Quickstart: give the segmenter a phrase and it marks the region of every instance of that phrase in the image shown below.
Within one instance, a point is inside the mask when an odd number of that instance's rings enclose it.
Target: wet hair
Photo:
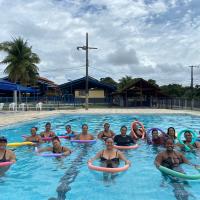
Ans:
[[[113,138],[106,138],[105,140],[105,144],[108,140],[112,140],[114,142]]]
[[[110,126],[110,124],[106,122],[105,124],[104,122],[104,128],[106,125]]]
[[[152,129],[151,133],[153,134],[154,130],[155,131],[159,132],[158,131],[157,129]]]
[[[67,125],[64,127],[68,128],[71,128],[71,125]]]
[[[7,138],[3,136],[1,136],[0,139],[0,143],[7,143]]]
[[[184,135],[185,137],[187,133],[188,134],[192,135],[192,134],[188,129],[187,131],[185,131]]]
[[[51,126],[51,123],[49,122],[48,121],[45,125],[45,127],[49,125]]]
[[[122,127],[121,125],[120,132],[124,127],[127,131],[127,128],[124,124]]]
[[[175,135],[175,128],[173,127],[169,127],[167,130],[167,135],[169,135],[169,130],[172,129],[173,129],[174,133],[174,137]]]
[[[58,136],[54,136],[52,139],[52,142],[56,140],[60,142],[60,140]]]
[[[32,130],[34,128],[37,132],[38,128],[36,127],[31,127]]]
[[[82,124],[82,129],[85,125],[88,129],[88,125],[86,124]]]

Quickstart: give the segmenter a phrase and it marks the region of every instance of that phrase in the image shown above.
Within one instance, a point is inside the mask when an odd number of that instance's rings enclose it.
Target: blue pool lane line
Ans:
[[[66,193],[71,190],[70,183],[74,182],[79,172],[79,166],[83,164],[84,164],[83,161],[85,157],[88,153],[88,151],[91,147],[91,145],[85,145],[84,144],[83,149],[81,152],[73,162],[64,175],[60,180],[60,185],[58,186],[56,192],[57,190],[58,197],[56,198],[53,197],[48,199],[49,200],[66,200]],[[104,123],[106,122],[107,118],[105,118],[104,117],[103,122],[100,123],[95,130],[95,133],[98,133],[101,129]]]

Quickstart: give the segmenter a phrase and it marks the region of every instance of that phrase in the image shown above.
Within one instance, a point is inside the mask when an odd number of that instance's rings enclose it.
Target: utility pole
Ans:
[[[77,50],[81,49],[86,51],[86,77],[85,92],[85,109],[88,110],[88,99],[89,95],[88,86],[88,69],[89,65],[88,52],[89,54],[88,50],[91,49],[98,49],[94,47],[89,47],[88,44],[88,33],[86,33],[86,45],[81,47],[77,47]]]
[[[193,87],[194,89],[193,84],[193,68],[196,67],[194,68],[199,68],[199,66],[189,66],[191,69],[191,86],[190,84],[191,92],[191,109],[193,109],[194,99],[193,98],[194,94],[194,90]]]

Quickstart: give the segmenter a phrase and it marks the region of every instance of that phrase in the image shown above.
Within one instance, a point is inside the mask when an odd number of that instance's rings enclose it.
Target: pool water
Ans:
[[[34,152],[34,148],[30,147],[21,147],[14,150],[17,157],[17,163],[12,166],[4,176],[0,177],[0,200],[7,200],[15,199],[26,200],[33,200],[56,199],[61,200],[65,199],[70,200],[127,200],[131,199],[138,200],[153,200],[164,199],[171,200],[178,199],[182,200],[195,199],[200,199],[199,185],[199,181],[174,181],[162,176],[160,172],[155,167],[153,163],[156,155],[161,149],[146,145],[143,141],[139,142],[140,147],[135,150],[130,150],[125,152],[126,157],[132,162],[132,166],[125,172],[119,174],[113,179],[104,180],[101,172],[96,172],[92,171],[87,168],[87,160],[93,156],[105,146],[100,140],[95,145],[89,145],[71,144],[69,141],[62,139],[62,145],[66,145],[74,151],[68,158],[50,158],[37,156]],[[65,124],[71,124],[73,130],[80,132],[82,123],[87,123],[89,126],[89,132],[96,136],[99,131],[103,129],[103,124],[108,121],[111,125],[111,130],[118,134],[121,126],[125,124],[128,128],[128,132],[130,132],[130,123],[136,119],[144,123],[146,129],[156,127],[166,130],[169,126],[174,126],[177,132],[186,128],[192,128],[197,131],[199,130],[199,117],[188,115],[118,115],[60,115],[59,116],[15,125],[0,129],[0,135],[6,136],[10,142],[23,141],[22,135],[29,134],[31,126],[38,126],[38,133],[42,132],[47,121],[51,122],[53,131],[57,134],[61,134],[65,132]],[[195,163],[200,163],[200,153],[187,153],[186,157]],[[186,166],[182,167],[189,173],[198,173],[193,168]]]

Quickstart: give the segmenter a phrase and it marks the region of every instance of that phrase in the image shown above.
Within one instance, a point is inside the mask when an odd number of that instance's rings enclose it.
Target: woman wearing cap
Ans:
[[[108,128],[110,128],[110,124],[109,123],[105,123],[104,126],[104,130],[99,133],[98,136],[99,139],[106,141],[106,139],[110,138],[114,138],[115,135],[113,131]]]
[[[94,136],[88,133],[88,125],[87,124],[83,124],[82,127],[82,133],[78,135],[73,139],[77,140],[94,140]]]
[[[47,122],[45,126],[45,131],[41,132],[40,135],[42,137],[54,137],[55,135],[56,134],[52,131],[51,130],[51,123],[49,122]]]
[[[63,146],[61,146],[61,143],[58,137],[56,136],[52,138],[52,142],[53,146],[51,147],[42,148],[37,150],[38,153],[47,151],[51,151],[53,153],[60,153],[65,156],[69,155],[72,151],[68,148]]]
[[[35,143],[42,143],[42,140],[40,135],[37,135],[36,131],[37,133],[37,127],[32,127],[31,130],[31,136],[27,137],[26,140],[27,141],[29,141]]]
[[[7,143],[7,139],[4,137],[0,137],[0,163],[5,162],[11,162],[15,163],[16,161],[16,157],[13,151],[12,151],[8,149],[6,149]],[[7,167],[0,167],[0,174],[2,174],[9,169],[9,166],[5,166]]]

